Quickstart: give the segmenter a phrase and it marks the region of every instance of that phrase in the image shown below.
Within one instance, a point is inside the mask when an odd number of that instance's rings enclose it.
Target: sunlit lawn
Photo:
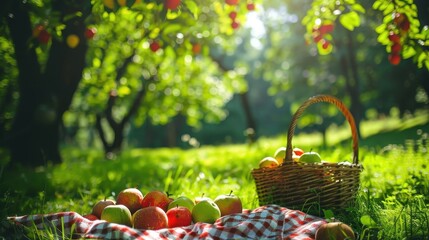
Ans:
[[[194,198],[203,194],[213,198],[219,194],[233,192],[241,197],[245,208],[252,209],[259,206],[253,180],[250,174],[251,169],[256,167],[260,159],[273,154],[276,148],[286,144],[286,132],[276,138],[262,138],[252,145],[245,144],[214,146],[203,146],[197,149],[182,150],[178,149],[127,149],[114,160],[105,160],[100,151],[74,148],[65,148],[63,152],[66,161],[60,166],[41,168],[34,173],[23,169],[2,172],[0,184],[2,216],[57,212],[62,211],[75,211],[82,214],[89,213],[93,204],[98,200],[108,197],[114,198],[119,191],[127,187],[138,187],[144,193],[154,189],[163,190],[174,196],[184,195]],[[379,239],[400,239],[404,238],[425,239],[429,234],[429,174],[427,153],[429,128],[427,114],[404,121],[392,119],[378,122],[362,123],[362,136],[360,152],[360,160],[364,167],[361,177],[361,187],[357,201],[350,210],[333,215],[349,224],[364,237],[372,236],[374,239],[378,235]],[[321,137],[317,134],[298,135],[294,139],[293,145],[307,149],[311,148],[318,151],[326,161],[342,161],[351,159],[350,133],[347,127],[328,131],[328,147],[321,147]],[[368,218],[376,222],[369,224]]]

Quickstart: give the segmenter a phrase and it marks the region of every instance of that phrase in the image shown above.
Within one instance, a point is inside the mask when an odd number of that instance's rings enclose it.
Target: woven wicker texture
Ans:
[[[312,208],[319,209],[340,209],[345,207],[354,198],[359,187],[360,175],[362,168],[358,161],[358,139],[356,127],[354,119],[352,115],[345,105],[338,99],[332,96],[326,95],[319,95],[310,98],[300,106],[293,116],[288,131],[286,150],[286,156],[283,163],[279,167],[273,168],[265,168],[253,169],[251,173],[255,181],[256,188],[260,205],[276,204],[293,209],[297,209],[304,210]],[[292,141],[297,121],[308,106],[322,102],[334,104],[341,112],[349,123],[352,135],[353,163],[323,163],[307,164],[294,162],[292,158]]]

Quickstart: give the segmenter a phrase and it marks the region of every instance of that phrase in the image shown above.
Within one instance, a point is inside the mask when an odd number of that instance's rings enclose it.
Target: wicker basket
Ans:
[[[342,209],[354,198],[359,187],[362,166],[358,162],[358,138],[355,123],[353,117],[345,105],[337,98],[327,95],[319,95],[310,98],[302,104],[294,115],[288,131],[286,150],[286,156],[283,163],[279,166],[275,168],[265,168],[253,169],[251,173],[255,181],[256,188],[260,205],[277,204],[292,209],[307,210],[311,209],[320,211],[322,209]],[[351,128],[352,135],[353,163],[321,163],[307,164],[294,162],[292,159],[292,140],[297,121],[305,109],[311,105],[320,102],[325,102],[333,104],[341,111],[346,118]]]

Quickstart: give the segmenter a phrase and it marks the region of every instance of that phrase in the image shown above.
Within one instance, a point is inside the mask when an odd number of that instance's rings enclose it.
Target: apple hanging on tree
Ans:
[[[170,10],[176,10],[180,4],[181,2],[181,0],[165,0],[165,7]]]
[[[239,0],[225,0],[225,2],[228,6],[229,5],[233,6],[238,4]]]
[[[152,52],[156,52],[161,48],[160,44],[156,41],[152,41],[150,44],[150,48]]]
[[[38,40],[41,44],[46,44],[44,45],[48,44],[51,38],[51,34],[45,29],[42,29],[39,34],[37,38]]]
[[[97,29],[93,27],[90,27],[85,30],[85,34],[84,34],[87,39],[89,40],[93,39],[97,31]]]

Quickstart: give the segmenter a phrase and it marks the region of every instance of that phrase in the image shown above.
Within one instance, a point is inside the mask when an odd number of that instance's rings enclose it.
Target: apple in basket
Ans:
[[[355,240],[355,235],[351,227],[341,222],[329,222],[331,223],[326,223],[320,226],[316,232],[315,236],[315,240],[337,239],[348,239]]]
[[[180,196],[170,202],[167,208],[167,210],[178,206],[182,206],[187,208],[191,211],[195,204],[194,201],[189,198],[185,196]]]
[[[301,148],[295,147],[293,149],[293,154],[295,154],[297,156],[301,156],[304,152]]]
[[[139,189],[135,188],[126,188],[119,193],[116,200],[116,204],[121,204],[125,206],[130,210],[131,214],[132,214],[142,207],[143,194],[142,193]]]
[[[181,206],[177,206],[168,210],[166,213],[168,220],[168,227],[170,228],[177,227],[188,226],[192,224],[192,213],[187,207]]]
[[[99,219],[101,218],[101,214],[105,207],[111,205],[115,205],[115,201],[110,199],[104,199],[99,201],[93,206],[91,214],[95,216]]]
[[[132,216],[130,210],[125,206],[121,204],[115,204],[117,205],[112,205],[106,206],[102,212],[101,217],[100,219],[112,223],[114,223],[126,225],[131,227],[132,225]]]
[[[266,157],[262,159],[259,163],[259,168],[274,168],[279,166],[279,162],[273,157]]]
[[[278,162],[280,164],[282,164],[286,155],[286,147],[280,147],[275,151],[274,156],[274,157]]]
[[[242,203],[239,197],[233,194],[232,195],[232,191],[228,194],[224,194],[217,196],[214,200],[214,201],[219,208],[221,212],[221,216],[223,216],[236,213],[242,213]]]
[[[171,201],[167,194],[163,192],[156,190],[152,190],[154,191],[151,191],[145,195],[141,203],[143,208],[151,206],[155,206],[160,207],[165,213],[167,210],[167,208],[169,204]]]
[[[320,156],[317,152],[311,151],[310,152],[306,152],[301,155],[299,159],[300,162],[307,163],[320,163],[322,160]]]
[[[138,210],[134,213],[132,218],[133,222],[133,227],[137,229],[141,229],[156,230],[169,227],[168,226],[168,219],[165,211],[161,208],[157,206],[149,206]]]
[[[219,208],[214,201],[210,200],[202,200],[195,205],[192,211],[192,219],[194,223],[200,222],[212,224],[213,223],[219,218],[221,217],[221,213]]]

